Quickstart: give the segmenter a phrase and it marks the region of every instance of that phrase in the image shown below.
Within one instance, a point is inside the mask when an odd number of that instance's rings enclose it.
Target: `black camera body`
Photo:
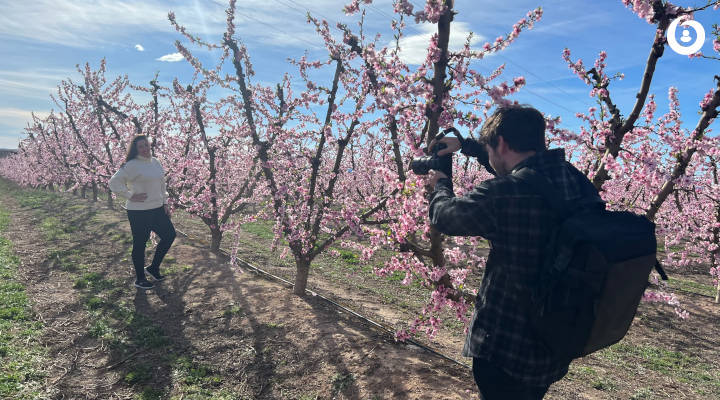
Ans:
[[[434,147],[430,155],[415,158],[410,162],[410,167],[415,174],[420,175],[427,175],[431,169],[442,172],[449,177],[452,177],[452,153],[441,156],[437,154],[440,150],[444,149],[448,146],[444,143],[438,142]],[[464,139],[458,130],[454,126],[446,129],[441,133],[436,136],[435,140],[438,141],[451,132],[457,137],[461,144],[461,153],[467,156],[477,158],[479,163],[492,175],[496,175],[496,171],[492,167],[489,162],[489,156],[483,143],[474,140]]]
[[[410,162],[410,167],[415,174],[420,175],[427,175],[431,169],[442,172],[451,177],[452,169],[452,153],[441,156],[437,154],[440,150],[444,149],[448,146],[443,143],[438,143],[434,148],[431,154],[427,156],[423,156],[415,158]]]

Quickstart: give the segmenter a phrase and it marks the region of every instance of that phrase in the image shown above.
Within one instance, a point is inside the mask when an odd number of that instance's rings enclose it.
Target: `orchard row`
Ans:
[[[295,260],[297,270],[294,293],[304,294],[310,267],[315,257],[337,244],[358,250],[366,262],[380,249],[393,249],[395,254],[375,271],[379,274],[405,273],[404,285],[418,279],[433,292],[404,336],[423,328],[430,336],[438,329],[440,311],[450,308],[460,320],[466,321],[470,298],[455,302],[443,296],[447,289],[435,282],[448,272],[456,288],[462,288],[468,274],[486,261],[471,250],[479,238],[444,238],[428,224],[425,178],[408,171],[408,164],[443,128],[454,126],[475,138],[492,108],[512,102],[506,98],[526,85],[524,77],[503,78],[503,65],[486,77],[472,68],[486,56],[504,49],[542,18],[542,9],[531,10],[504,35],[475,49],[469,37],[463,49],[450,52],[448,45],[454,14],[451,1],[428,0],[421,11],[405,0],[395,1],[392,25],[396,40],[384,47],[378,38],[364,36],[360,20],[357,30],[308,17],[326,46],[328,56],[322,60],[294,59],[297,74],[280,76],[275,87],[255,82],[250,52],[237,37],[234,24],[235,0],[227,8],[227,30],[219,43],[207,43],[187,31],[171,12],[168,19],[187,43],[176,42],[178,50],[197,72],[191,81],[163,86],[155,79],[146,86],[133,84],[126,75],[108,79],[104,60],[96,70],[88,64],[78,69],[79,79],[60,82],[53,99],[58,108],[43,119],[36,115],[28,126],[18,154],[0,161],[0,173],[24,185],[77,189],[107,190],[108,179],[124,162],[127,145],[135,134],[148,135],[154,156],[165,166],[171,205],[200,218],[211,230],[213,250],[219,249],[224,233],[232,233],[241,223],[259,218],[275,221],[275,243]],[[601,52],[590,70],[567,49],[561,55],[573,73],[586,83],[598,106],[576,114],[584,121],[579,133],[560,128],[560,118],[547,117],[548,146],[565,148],[568,158],[591,179],[611,208],[632,210],[655,222],[667,256],[664,262],[676,265],[704,264],[716,277],[720,268],[720,186],[718,182],[720,143],[707,133],[720,108],[720,78],[707,75],[708,94],[699,100],[699,117],[693,126],[681,122],[676,88],[669,89],[670,109],[658,117],[651,89],[652,77],[666,47],[666,31],[673,18],[694,11],[658,1],[622,1],[657,30],[632,110],[619,110],[612,97],[611,82],[623,77],[606,75],[606,52]],[[398,46],[408,24],[431,23],[438,27],[427,46],[425,63],[418,65],[403,63]],[[472,160],[455,157],[455,185],[458,196],[489,176]],[[214,66],[203,65],[193,52],[205,48],[218,57]],[[678,305],[672,293],[647,291],[646,298]],[[357,0],[345,7],[349,19],[363,7]],[[138,97],[151,99],[146,103],[137,102]]]

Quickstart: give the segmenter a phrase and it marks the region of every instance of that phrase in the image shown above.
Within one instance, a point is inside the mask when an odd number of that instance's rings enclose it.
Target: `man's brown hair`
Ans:
[[[481,142],[485,143],[496,149],[498,145],[498,137],[501,136],[511,149],[517,152],[521,152],[534,151],[539,152],[546,149],[545,136],[546,123],[543,115],[535,108],[525,105],[512,105],[499,107],[486,121],[481,130]]]

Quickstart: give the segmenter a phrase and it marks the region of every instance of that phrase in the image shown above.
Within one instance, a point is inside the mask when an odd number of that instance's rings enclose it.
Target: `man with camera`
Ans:
[[[463,350],[463,356],[473,357],[473,374],[483,399],[542,399],[552,383],[560,379],[567,373],[569,362],[557,359],[533,331],[530,322],[532,305],[530,297],[534,282],[538,281],[543,251],[553,228],[558,222],[555,212],[540,193],[516,175],[522,168],[529,168],[545,178],[562,199],[569,203],[599,194],[587,177],[566,161],[563,149],[546,150],[544,116],[537,110],[527,106],[514,105],[499,108],[488,119],[481,130],[479,141],[446,136],[430,146],[441,145],[437,158],[450,157],[458,150],[467,155],[477,157],[481,163],[493,168],[497,177],[482,182],[462,197],[455,197],[451,177],[453,169],[437,165],[452,165],[446,160],[435,164],[428,181],[434,189],[430,196],[429,212],[431,223],[438,231],[451,236],[481,236],[487,239],[491,247],[482,282],[477,295],[474,314]],[[438,283],[448,285],[450,280],[446,277]]]

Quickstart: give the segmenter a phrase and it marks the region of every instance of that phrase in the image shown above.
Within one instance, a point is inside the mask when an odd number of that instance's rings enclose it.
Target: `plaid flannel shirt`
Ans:
[[[455,236],[481,236],[489,240],[491,247],[480,288],[477,295],[474,314],[463,350],[463,356],[482,358],[494,363],[511,376],[530,386],[545,386],[559,380],[567,373],[568,365],[557,361],[532,332],[529,322],[530,290],[537,278],[543,250],[551,229],[557,222],[556,217],[541,195],[511,173],[485,181],[462,197],[455,197],[450,179],[439,179],[431,195],[429,210],[431,223],[442,233]],[[566,160],[563,148],[539,152],[517,165],[512,172],[526,166],[545,176],[566,200],[570,201],[598,193],[589,180]]]

